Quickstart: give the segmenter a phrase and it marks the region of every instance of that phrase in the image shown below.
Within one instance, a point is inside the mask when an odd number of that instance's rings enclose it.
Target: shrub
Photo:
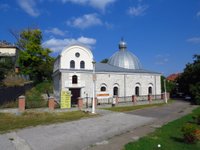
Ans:
[[[200,130],[196,128],[196,126],[192,124],[188,123],[184,125],[181,130],[183,133],[184,142],[187,143],[191,144],[196,143],[197,143],[198,140],[200,140]]]
[[[47,90],[48,92],[52,93],[53,89],[52,83],[50,82],[44,82],[42,83],[41,83],[37,85],[33,88],[30,91],[26,92],[26,108],[32,108],[47,107],[47,99],[43,99],[45,98],[41,95],[45,93],[45,95]]]
[[[200,114],[198,114],[192,117],[193,118],[195,123],[199,125],[200,125]]]

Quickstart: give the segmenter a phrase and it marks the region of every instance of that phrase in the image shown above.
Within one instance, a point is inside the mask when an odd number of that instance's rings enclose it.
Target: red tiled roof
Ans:
[[[171,81],[175,81],[181,74],[182,73],[176,73],[172,74],[167,77],[167,80]]]

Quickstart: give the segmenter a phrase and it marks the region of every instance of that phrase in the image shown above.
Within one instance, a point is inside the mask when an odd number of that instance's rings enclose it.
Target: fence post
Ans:
[[[117,95],[116,97],[116,104],[120,103],[119,102],[119,99]]]
[[[148,97],[149,105],[152,101],[152,96],[150,95],[148,95]]]
[[[18,107],[19,111],[23,112],[24,110],[25,112],[25,96],[19,96],[18,101]]]
[[[95,98],[95,108],[96,108],[98,104],[98,100],[96,96]]]
[[[53,111],[55,107],[54,97],[50,96],[48,99],[48,106],[49,110],[52,110]]]
[[[136,96],[134,95],[132,95],[132,100],[133,104],[136,104]]]
[[[83,98],[79,97],[78,100],[78,107],[80,111],[83,107]]]

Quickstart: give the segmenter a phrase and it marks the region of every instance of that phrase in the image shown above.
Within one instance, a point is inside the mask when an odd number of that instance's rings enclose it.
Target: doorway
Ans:
[[[81,88],[71,88],[68,90],[70,90],[72,95],[71,99],[71,103],[72,107],[73,105],[77,105],[78,103],[78,97],[80,97],[80,94]]]

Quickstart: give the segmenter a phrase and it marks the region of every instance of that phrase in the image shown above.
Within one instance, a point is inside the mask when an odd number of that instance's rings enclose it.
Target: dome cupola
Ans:
[[[119,67],[129,69],[142,69],[141,64],[138,58],[133,54],[127,50],[127,46],[126,41],[125,43],[123,39],[119,42],[119,51],[118,51],[111,56],[108,62],[108,64]]]

